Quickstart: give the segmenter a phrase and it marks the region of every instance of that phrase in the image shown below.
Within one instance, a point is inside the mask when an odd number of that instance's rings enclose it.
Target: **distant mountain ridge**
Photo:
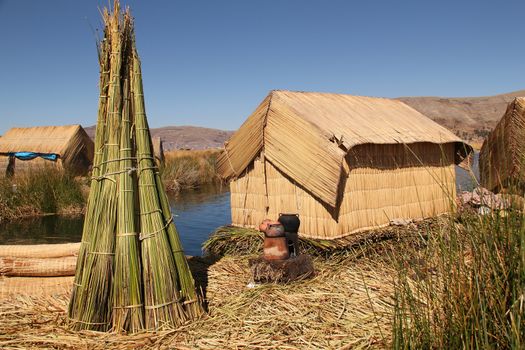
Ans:
[[[223,147],[224,142],[233,134],[233,131],[229,131],[195,126],[166,126],[168,127],[151,128],[152,137],[161,137],[163,144],[164,150],[189,149],[203,149]],[[84,128],[89,136],[94,139],[96,126],[90,126],[85,128]]]
[[[481,97],[464,97],[460,98],[438,97],[403,97],[397,98],[455,133],[466,141],[474,144],[483,142],[484,137],[488,134],[502,117],[509,103],[516,97],[525,96],[525,89],[513,92],[491,96]]]

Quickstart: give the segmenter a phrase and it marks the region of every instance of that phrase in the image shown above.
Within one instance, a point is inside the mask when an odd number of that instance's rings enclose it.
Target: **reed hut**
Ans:
[[[459,164],[473,149],[452,133],[402,102],[395,100],[337,94],[281,91],[272,91],[232,137],[225,144],[225,149],[218,159],[218,172],[225,180],[230,178],[232,225],[255,228],[264,218],[277,218],[280,213],[298,213],[301,220],[300,234],[305,238],[328,239],[341,238],[362,231],[388,225],[394,219],[426,218],[450,211],[454,207],[455,191],[455,164]]]
[[[0,175],[11,175],[15,172],[22,172],[37,168],[48,167],[53,167],[66,170],[76,175],[84,175],[89,171],[93,158],[94,146],[92,141],[80,125],[70,125],[66,126],[54,126],[19,128],[13,128],[6,132],[0,140]]]
[[[494,129],[487,137],[482,146],[479,157],[479,164],[481,185],[486,188],[494,192],[499,192],[508,189],[509,187],[516,186],[522,189],[525,188],[525,97],[517,97],[508,106],[505,113]]]

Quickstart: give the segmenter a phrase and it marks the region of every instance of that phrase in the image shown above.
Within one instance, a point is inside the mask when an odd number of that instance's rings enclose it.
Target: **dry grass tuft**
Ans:
[[[168,191],[175,192],[186,189],[194,189],[204,185],[212,184],[216,184],[220,182],[216,169],[216,162],[221,150],[217,149],[209,149],[207,150],[181,150],[165,152],[165,160],[162,167],[161,172],[162,179]]]
[[[415,229],[432,225],[437,221],[435,219],[421,221],[417,224],[412,224],[408,226],[391,226],[384,228],[355,234],[344,238],[333,240],[312,239],[299,236],[299,247],[300,252],[315,256],[330,258],[340,254],[345,255],[351,252],[355,253],[363,248],[369,248],[375,243],[392,238],[406,236],[411,236]],[[263,241],[264,237],[263,233],[254,229],[239,227],[229,225],[217,228],[203,244],[203,249],[207,254],[219,256],[225,256],[229,255],[240,256],[262,252]]]

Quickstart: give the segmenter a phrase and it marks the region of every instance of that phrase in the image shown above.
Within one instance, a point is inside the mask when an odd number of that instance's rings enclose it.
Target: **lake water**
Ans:
[[[185,191],[169,199],[175,216],[174,218],[186,255],[201,255],[201,245],[216,228],[231,223],[230,200],[228,186],[218,187],[213,186],[196,191]],[[82,234],[83,217],[67,217],[52,215],[18,221],[0,225],[0,244],[34,244],[80,242]]]
[[[175,221],[186,255],[201,255],[201,245],[215,228],[231,223],[230,200],[228,186],[218,187],[213,186],[193,191],[184,191],[178,195],[169,199],[175,216]],[[0,225],[0,244],[32,244],[80,242],[82,234],[83,217],[76,217],[47,216]],[[475,185],[471,174],[457,167],[457,188],[464,190],[471,190]],[[477,177],[478,158],[476,153],[473,169]]]
[[[464,191],[472,191],[476,187],[480,180],[479,175],[479,152],[475,152],[473,158],[472,168],[472,172],[468,172],[460,167],[456,166],[456,185],[458,192],[463,190]]]

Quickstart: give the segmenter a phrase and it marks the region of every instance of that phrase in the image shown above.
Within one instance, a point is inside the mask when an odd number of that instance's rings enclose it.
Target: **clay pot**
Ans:
[[[280,223],[270,219],[264,219],[259,226],[259,231],[264,232],[266,232],[267,229],[269,224],[274,223],[272,224],[278,223],[276,224]]]
[[[284,260],[289,258],[289,253],[287,245],[286,238],[284,235],[279,237],[270,237],[265,235],[264,242],[264,258],[267,260]]]
[[[300,220],[298,214],[289,214],[281,213],[278,220],[284,227],[285,228],[285,232],[288,232],[297,233],[300,225]]]
[[[285,229],[287,241],[288,248],[289,250],[290,256],[298,256],[299,254],[298,234],[298,230],[300,225],[300,220],[298,214],[287,214],[281,213],[278,220],[283,226]]]
[[[278,222],[272,222],[270,223],[269,223],[265,232],[265,236],[270,237],[284,237],[285,233],[284,226]]]

